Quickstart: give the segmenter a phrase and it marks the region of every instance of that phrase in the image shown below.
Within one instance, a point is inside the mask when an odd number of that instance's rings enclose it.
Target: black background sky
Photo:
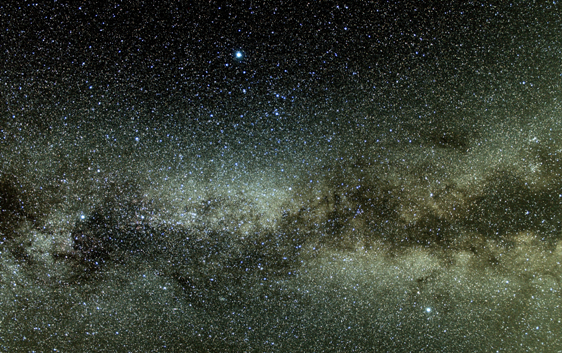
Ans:
[[[310,119],[317,111],[347,109],[347,116],[373,114],[382,111],[391,115],[405,109],[417,116],[461,109],[464,114],[473,114],[474,107],[525,110],[557,91],[560,72],[552,72],[560,58],[560,40],[555,38],[560,26],[559,5],[551,1],[531,4],[527,1],[498,2],[384,1],[341,2],[337,1],[295,2],[248,1],[231,4],[204,2],[85,1],[68,3],[57,1],[42,2],[14,1],[0,6],[2,73],[3,89],[9,112],[22,111],[32,107],[39,111],[51,106],[99,106],[115,119],[118,111],[135,108],[141,117],[154,110],[183,111],[189,115],[212,114],[214,119],[236,122],[248,111],[263,112],[278,109],[297,122]],[[233,57],[236,50],[242,50],[246,56],[240,62]]]

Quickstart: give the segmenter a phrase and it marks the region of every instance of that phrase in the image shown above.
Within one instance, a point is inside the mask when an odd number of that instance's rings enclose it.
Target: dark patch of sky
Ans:
[[[560,45],[553,34],[560,24],[556,3],[546,2],[527,8],[526,2],[495,3],[474,1],[444,3],[440,1],[289,2],[249,1],[230,4],[219,2],[159,2],[150,5],[140,1],[126,1],[66,3],[55,1],[51,3],[17,2],[1,5],[3,78],[11,84],[32,86],[37,96],[78,101],[105,94],[124,104],[132,105],[153,100],[170,103],[180,101],[197,109],[214,109],[239,115],[251,109],[262,110],[272,105],[295,111],[320,109],[324,106],[367,106],[372,110],[384,101],[406,106],[436,105],[435,101],[445,100],[445,105],[454,105],[465,96],[473,94],[484,96],[512,84],[520,77],[548,85],[543,91],[557,89],[545,76],[544,51]],[[244,60],[234,60],[235,50],[243,50]],[[512,42],[522,42],[523,59]]]

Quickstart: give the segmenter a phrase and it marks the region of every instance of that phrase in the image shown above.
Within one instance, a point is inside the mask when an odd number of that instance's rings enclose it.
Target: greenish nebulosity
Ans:
[[[42,351],[301,352],[448,352],[452,351],[551,352],[562,350],[562,126],[560,6],[554,2],[492,4],[463,1],[450,3],[434,2],[280,3],[272,2],[183,4],[164,1],[152,7],[131,2],[86,3],[80,4],[0,4],[3,51],[0,89],[3,105],[0,124],[0,350],[12,352]]]

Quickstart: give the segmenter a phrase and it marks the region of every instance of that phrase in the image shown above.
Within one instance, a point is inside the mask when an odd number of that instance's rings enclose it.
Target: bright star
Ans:
[[[244,52],[240,50],[236,50],[238,51],[235,51],[234,55],[235,59],[239,61],[244,59]]]

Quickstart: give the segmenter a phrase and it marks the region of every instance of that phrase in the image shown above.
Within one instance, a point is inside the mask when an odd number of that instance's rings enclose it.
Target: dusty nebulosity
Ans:
[[[553,352],[562,351],[562,239],[561,12],[559,2],[524,1],[487,3],[402,1],[310,2],[243,1],[230,4],[219,2],[99,2],[85,0],[76,5],[57,2],[1,2],[0,139],[0,351],[159,352]]]
[[[159,320],[164,313],[172,346],[217,347],[216,343],[200,337],[201,331],[218,338],[218,346],[249,350],[255,342],[273,340],[295,348],[285,333],[290,327],[294,336],[315,336],[327,344],[330,335],[367,347],[393,349],[397,347],[440,346],[505,347],[518,340],[511,332],[527,332],[533,340],[558,345],[560,284],[562,245],[560,241],[560,145],[551,140],[544,145],[532,140],[513,155],[526,161],[509,168],[502,163],[467,172],[460,161],[458,168],[443,167],[445,162],[482,158],[475,153],[450,150],[449,146],[432,146],[436,159],[420,158],[409,164],[380,165],[373,156],[323,167],[314,185],[302,177],[285,186],[279,180],[251,188],[239,185],[261,185],[249,173],[241,184],[225,184],[229,177],[217,175],[212,183],[178,176],[158,180],[158,188],[143,178],[101,178],[88,190],[69,177],[63,185],[52,179],[43,190],[31,187],[41,182],[29,180],[24,193],[18,188],[17,169],[3,175],[2,218],[4,281],[15,287],[2,293],[13,313],[5,331],[15,333],[19,320],[48,321],[52,310],[62,313],[45,332],[26,332],[36,341],[68,324],[73,335],[68,344],[91,345],[89,338],[78,338],[78,330],[83,330],[74,317],[83,311],[91,317],[92,331],[105,336],[109,348],[113,343],[102,328],[142,325],[143,320]],[[133,314],[140,310],[147,316],[141,320]],[[180,332],[185,339],[171,339]],[[458,340],[459,333],[469,338]]]

